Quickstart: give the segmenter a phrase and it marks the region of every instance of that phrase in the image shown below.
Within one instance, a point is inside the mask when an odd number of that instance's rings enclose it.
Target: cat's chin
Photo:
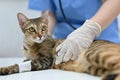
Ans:
[[[38,40],[34,40],[35,43],[42,43],[44,39],[40,39]]]
[[[37,43],[42,43],[45,38],[46,37],[42,37],[40,40],[40,38],[33,41]]]
[[[39,40],[35,41],[35,43],[42,43],[44,41],[42,40]]]

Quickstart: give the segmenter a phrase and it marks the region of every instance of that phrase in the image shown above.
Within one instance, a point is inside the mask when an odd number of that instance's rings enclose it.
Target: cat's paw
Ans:
[[[9,74],[9,70],[6,68],[0,68],[0,75],[8,75]]]
[[[7,75],[17,73],[19,72],[18,67],[18,65],[14,65],[12,66],[0,68],[0,75]]]

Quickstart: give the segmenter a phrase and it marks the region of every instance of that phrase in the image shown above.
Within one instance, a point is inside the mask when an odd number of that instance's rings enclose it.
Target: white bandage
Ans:
[[[28,61],[18,64],[19,69],[19,73],[24,72],[31,71],[31,61]]]

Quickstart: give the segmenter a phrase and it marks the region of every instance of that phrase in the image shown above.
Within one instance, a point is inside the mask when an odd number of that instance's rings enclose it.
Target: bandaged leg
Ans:
[[[18,65],[19,69],[19,73],[24,72],[31,71],[31,61],[25,61],[27,62],[19,63]]]

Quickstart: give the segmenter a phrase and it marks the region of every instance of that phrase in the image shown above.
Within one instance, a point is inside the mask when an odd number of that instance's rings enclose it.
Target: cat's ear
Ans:
[[[23,26],[28,19],[24,14],[20,13],[18,13],[17,16],[20,27],[24,27]]]
[[[49,9],[47,10],[43,12],[42,12],[41,16],[44,21],[47,22],[48,22],[49,13],[50,13]]]

